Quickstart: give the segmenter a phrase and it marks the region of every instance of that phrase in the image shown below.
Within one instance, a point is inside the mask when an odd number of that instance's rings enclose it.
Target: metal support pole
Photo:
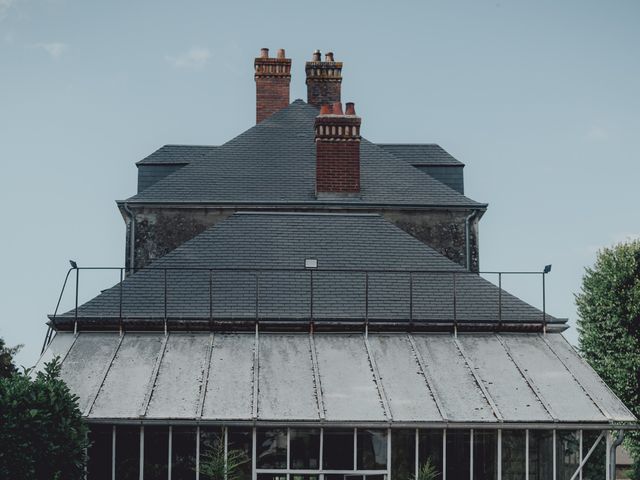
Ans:
[[[196,480],[199,480],[200,476],[200,427],[201,426],[197,425],[196,430],[196,473]],[[225,457],[225,464],[226,462],[226,455]]]
[[[171,480],[172,476],[172,431],[173,427],[169,426],[168,448],[168,480]]]
[[[497,480],[502,480],[502,431],[500,428],[497,433]]]
[[[139,465],[139,480],[144,480],[144,427],[145,426],[141,425],[140,430],[140,449],[139,456],[140,454]]]
[[[357,470],[357,432],[358,428],[354,428],[353,439],[353,470]]]
[[[252,427],[252,432],[252,480],[257,480],[257,473],[256,468],[257,470],[256,447],[257,449],[256,427]]]
[[[117,426],[113,425],[112,430],[112,453],[111,472],[111,476],[112,480],[116,480],[116,427]]]
[[[474,429],[470,429],[470,451],[469,466],[470,464],[469,479],[473,480],[474,464]]]
[[[414,479],[418,479],[419,470],[420,466],[419,461],[419,430],[417,427],[415,430],[415,460]]]
[[[553,480],[557,480],[557,430],[554,429],[553,432],[553,476]]]
[[[79,268],[76,267],[76,273],[75,298],[74,321],[74,335],[77,334],[78,330],[78,309],[79,287]]]
[[[447,430],[443,428],[442,449],[442,457],[443,461],[442,466],[442,478],[443,480],[447,480],[447,446],[446,442]]]
[[[529,450],[530,436],[530,432],[528,428],[525,432],[526,432],[525,437],[525,476],[526,480],[530,479],[529,478]]]
[[[391,428],[388,428],[387,431],[387,480],[394,480],[392,479],[391,468],[391,451],[392,449]]]

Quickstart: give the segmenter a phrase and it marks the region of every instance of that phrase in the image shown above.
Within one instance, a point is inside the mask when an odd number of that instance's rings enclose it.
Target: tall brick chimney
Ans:
[[[343,63],[334,61],[333,53],[330,52],[325,55],[325,61],[321,61],[321,54],[319,50],[316,50],[313,55],[312,60],[305,65],[307,90],[307,102],[319,108],[324,104],[331,104],[341,101],[341,89],[342,75],[341,75]]]
[[[360,192],[360,134],[361,118],[356,116],[354,103],[346,103],[346,111],[343,115],[341,102],[337,102],[330,106],[326,104],[321,106],[320,113],[315,120],[316,166],[316,198],[357,197]]]
[[[279,49],[276,58],[269,58],[269,48],[262,48],[260,57],[256,58],[254,64],[255,68],[256,96],[256,124],[270,116],[277,111],[289,105],[289,91],[291,76],[291,59],[285,58],[285,53],[284,49]]]

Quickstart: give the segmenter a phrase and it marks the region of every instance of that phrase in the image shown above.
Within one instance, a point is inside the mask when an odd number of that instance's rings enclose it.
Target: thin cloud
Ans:
[[[166,61],[175,68],[201,69],[207,64],[211,57],[211,53],[209,49],[202,47],[193,47],[187,51],[176,56],[165,56]]]
[[[40,48],[44,50],[49,54],[52,59],[57,59],[61,57],[65,52],[68,48],[68,45],[58,42],[51,43],[40,43],[35,45],[35,47]]]
[[[586,136],[588,140],[595,141],[605,141],[610,138],[610,134],[604,127],[594,126],[589,129]]]
[[[17,3],[17,0],[0,0],[0,21],[4,19],[7,15],[9,10]]]

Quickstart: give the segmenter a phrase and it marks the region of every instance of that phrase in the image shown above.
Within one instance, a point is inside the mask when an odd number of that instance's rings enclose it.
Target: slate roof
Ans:
[[[439,145],[435,144],[397,144],[377,143],[379,147],[412,165],[429,166],[457,166],[461,167],[465,165],[455,158]]]
[[[504,291],[501,296],[498,288],[478,275],[470,273],[378,215],[364,214],[237,213],[177,248],[148,267],[126,278],[121,287],[116,285],[80,307],[78,315],[84,322],[103,321],[119,317],[120,295],[122,291],[122,315],[128,319],[155,320],[165,318],[164,269],[168,269],[166,315],[175,320],[207,319],[209,315],[222,320],[253,320],[257,317],[262,321],[308,321],[311,317],[311,272],[304,269],[305,259],[318,259],[318,268],[313,273],[313,320],[318,321],[363,321],[366,317],[373,322],[444,322],[492,323],[541,324],[542,312]],[[69,323],[75,317],[72,310],[63,316]],[[547,315],[548,323],[565,323]],[[231,269],[214,271],[210,279],[207,269]],[[454,304],[454,272],[456,300]],[[498,302],[501,297],[501,317]]]
[[[290,105],[221,146],[202,150],[205,154],[181,169],[127,200],[130,203],[156,203],[165,204],[196,203],[219,204],[298,204],[325,205],[327,201],[317,201],[315,195],[315,165],[314,120],[318,113],[317,109],[297,99]],[[415,168],[387,151],[364,139],[361,144],[361,197],[357,199],[339,200],[329,203],[355,205],[484,208],[485,204],[475,202]],[[173,149],[164,146],[168,155]]]
[[[214,150],[217,147],[213,146],[181,145],[165,145],[143,159],[136,163],[136,165],[186,165],[200,159],[207,154]]]
[[[560,334],[478,334],[368,333],[236,333],[108,333],[58,333],[35,368],[39,369],[56,355],[62,359],[61,376],[76,396],[83,416],[90,420],[113,420],[209,422],[234,421],[244,422],[369,423],[384,425],[474,423],[486,428],[506,428],[511,424],[535,424],[556,428],[560,422],[604,425],[614,422],[635,423],[636,419]]]

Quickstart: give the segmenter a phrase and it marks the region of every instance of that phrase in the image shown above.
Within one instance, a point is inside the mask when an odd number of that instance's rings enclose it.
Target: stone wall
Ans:
[[[225,219],[238,210],[230,208],[186,208],[146,207],[132,209],[135,217],[135,269],[139,269],[151,263],[202,232],[209,227]],[[470,210],[359,210],[335,209],[335,213],[381,213],[385,218],[416,238],[462,266],[466,265],[465,218],[470,214]],[[478,237],[478,215],[471,222],[470,238],[471,242],[471,269],[477,272],[479,268]],[[130,240],[131,226],[127,230],[127,248],[125,252],[125,265],[130,269]],[[285,211],[308,211],[289,208]],[[328,212],[326,208],[317,211]]]

